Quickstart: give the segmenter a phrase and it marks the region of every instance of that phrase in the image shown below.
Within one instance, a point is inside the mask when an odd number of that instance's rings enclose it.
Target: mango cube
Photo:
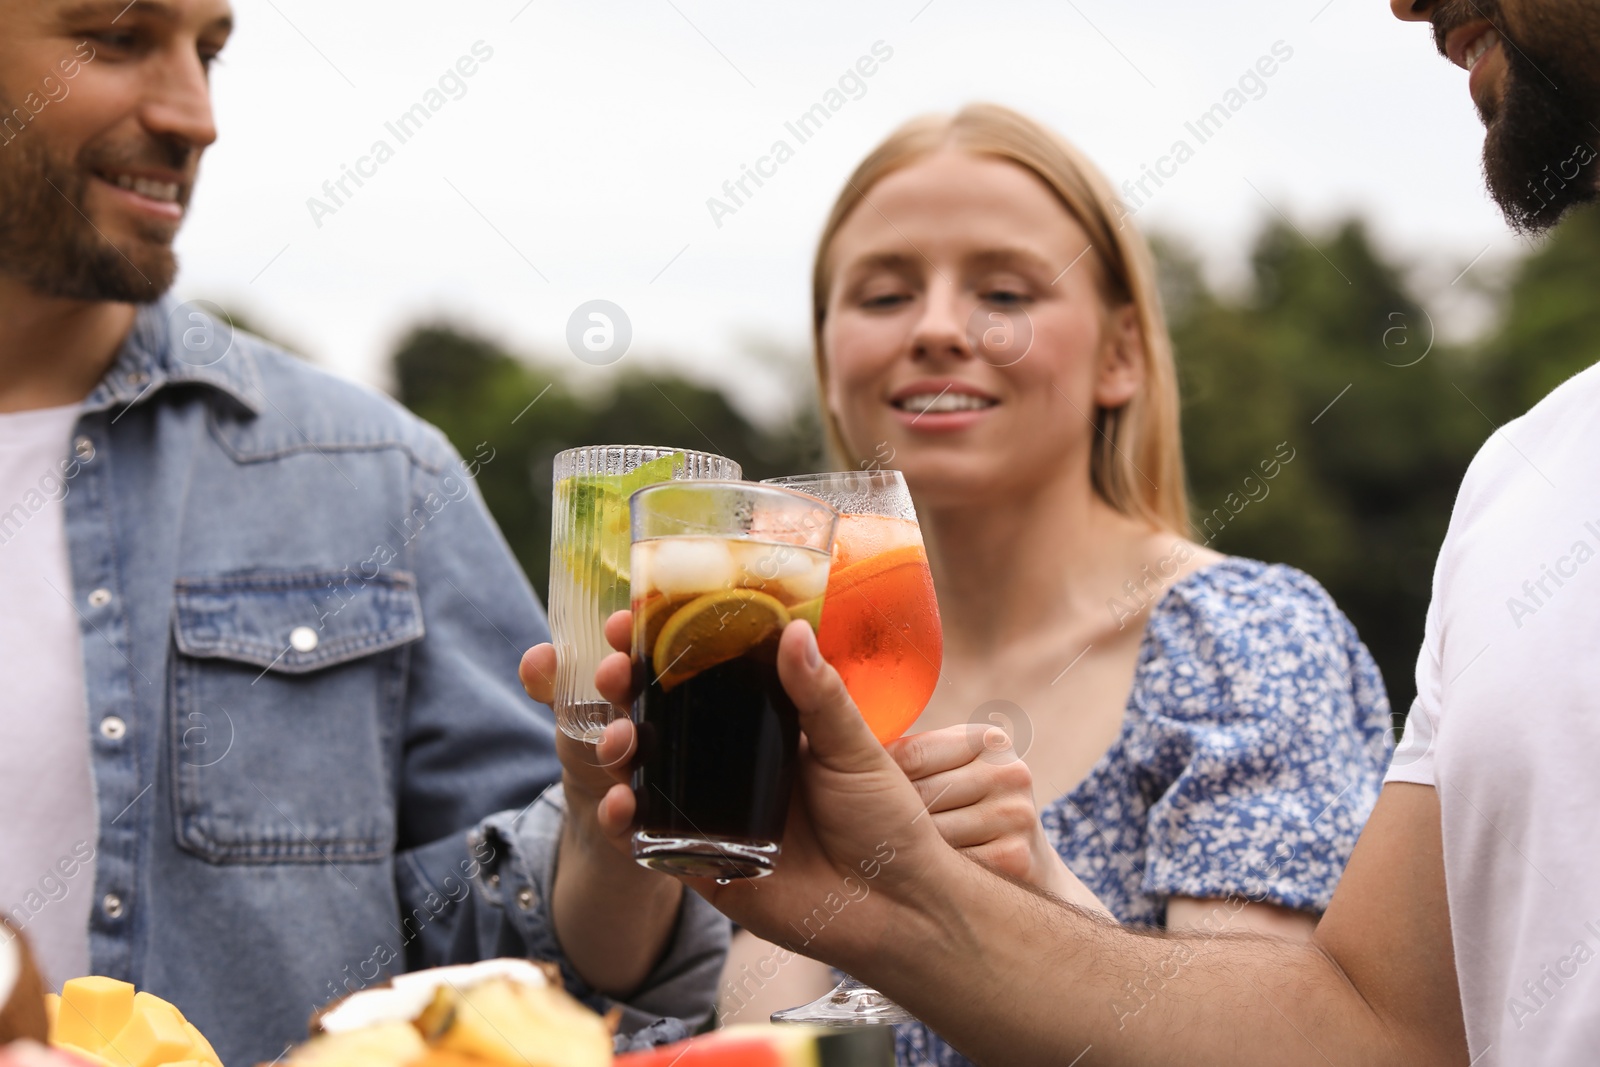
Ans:
[[[199,1030],[185,1020],[184,1025],[191,1042],[191,1050],[195,1059],[212,1067],[224,1067],[208,1040],[201,1034]]]
[[[121,1058],[134,1065],[163,1065],[191,1057],[191,1041],[184,1018],[172,1005],[148,993],[139,992],[134,996],[133,1012],[126,1024],[109,1043],[110,1059]]]
[[[207,1040],[171,1004],[151,994],[137,991],[128,983],[98,976],[73,979],[64,984],[61,997],[46,997],[51,1044],[66,1049],[95,1067],[222,1067],[219,1059]]]
[[[135,990],[131,984],[106,977],[93,976],[73,979],[65,983],[51,1034],[52,1043],[68,1045],[91,1052],[102,1050],[127,1024],[134,1010]]]

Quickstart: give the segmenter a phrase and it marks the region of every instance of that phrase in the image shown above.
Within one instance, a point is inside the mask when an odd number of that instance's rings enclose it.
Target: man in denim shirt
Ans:
[[[726,924],[697,897],[633,864],[603,840],[592,813],[608,779],[585,763],[585,748],[556,739],[548,711],[529,702],[515,680],[520,651],[547,638],[542,611],[476,493],[471,477],[495,455],[486,441],[464,462],[438,434],[381,396],[329,376],[164,296],[176,269],[171,247],[213,128],[206,71],[232,29],[227,0],[0,0],[0,618],[0,910],[36,944],[53,984],[83,972],[117,976],[176,1003],[232,1064],[272,1060],[303,1035],[309,1013],[332,998],[408,968],[508,954],[558,961],[571,989],[598,1007],[622,1002],[624,1043],[677,1037],[707,1017],[726,943]]]

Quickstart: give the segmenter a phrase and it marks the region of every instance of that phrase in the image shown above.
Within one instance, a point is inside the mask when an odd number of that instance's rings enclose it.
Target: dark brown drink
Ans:
[[[638,801],[638,828],[666,850],[642,858],[651,867],[699,877],[757,877],[768,872],[782,836],[793,779],[799,732],[796,710],[779,682],[775,664],[770,657],[746,655],[708,669],[668,691],[657,684],[646,684],[638,705],[639,754],[633,782]],[[644,661],[636,661],[636,669],[649,680]]]
[[[797,711],[779,681],[776,658],[779,635],[794,617],[817,623],[828,566],[827,554],[803,548],[748,540],[687,537],[638,542],[634,546],[636,724],[639,744],[633,781],[637,804],[634,856],[651,868],[697,877],[754,878],[770,873],[777,858],[794,778],[799,735]]]

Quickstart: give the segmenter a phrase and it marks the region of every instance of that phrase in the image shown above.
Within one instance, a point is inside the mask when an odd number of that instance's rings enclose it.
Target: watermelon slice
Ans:
[[[794,1025],[738,1025],[649,1051],[622,1054],[615,1059],[615,1067],[895,1067],[894,1031],[886,1027],[831,1028]]]

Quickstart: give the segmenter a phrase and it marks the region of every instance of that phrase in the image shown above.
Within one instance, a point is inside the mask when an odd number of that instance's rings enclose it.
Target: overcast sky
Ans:
[[[677,0],[330,3],[326,0],[235,0],[238,30],[213,78],[221,138],[209,152],[181,245],[179,293],[235,307],[338,372],[381,385],[386,357],[408,324],[440,315],[471,325],[523,353],[544,353],[594,377],[625,372],[639,360],[669,360],[704,377],[732,375],[756,403],[775,393],[740,354],[755,342],[800,349],[807,345],[807,280],[814,236],[840,184],[862,155],[904,118],[982,98],[1021,108],[1073,138],[1118,183],[1137,179],[1183,139],[1194,150],[1138,211],[1139,224],[1189,239],[1221,280],[1234,276],[1263,220],[1281,211],[1309,232],[1352,211],[1372,219],[1382,245],[1438,290],[1481,255],[1461,289],[1518,250],[1481,188],[1481,132],[1461,72],[1435,54],[1426,26],[1397,24],[1383,0],[1050,0],[904,0],[762,4]],[[634,330],[628,358],[604,371],[589,371],[566,351],[569,316],[591,298],[623,307]],[[874,74],[845,86],[844,103],[804,144],[787,128],[878,47]],[[706,205],[782,139],[794,150],[730,215]],[[1244,103],[1203,145],[1187,126],[1214,105]],[[1228,95],[1276,45],[1275,73]],[[347,176],[337,204],[322,188],[358,164],[367,174],[359,187]],[[405,130],[387,128],[418,103],[435,109]]]

